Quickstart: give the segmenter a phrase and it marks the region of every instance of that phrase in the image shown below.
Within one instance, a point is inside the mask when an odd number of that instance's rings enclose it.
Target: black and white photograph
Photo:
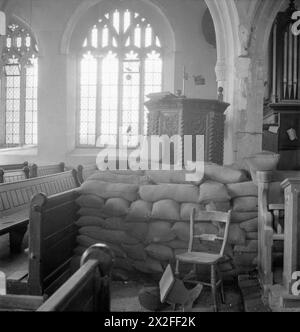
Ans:
[[[170,327],[198,328],[204,313],[259,313],[300,312],[300,0],[0,0],[0,315],[10,312],[97,312],[99,328],[124,328],[128,329]]]

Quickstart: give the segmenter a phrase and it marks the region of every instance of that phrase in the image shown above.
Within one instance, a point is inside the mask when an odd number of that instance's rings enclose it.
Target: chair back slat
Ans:
[[[197,212],[197,217],[195,208],[191,210],[190,219],[190,235],[188,251],[192,253],[193,247],[194,239],[197,239],[210,242],[221,241],[222,245],[220,251],[220,255],[223,256],[225,251],[226,244],[228,239],[230,222],[231,218],[231,211],[227,212],[228,213],[214,211],[212,212]],[[224,235],[208,234],[195,234],[195,223],[196,221],[216,223],[225,225],[224,231]]]

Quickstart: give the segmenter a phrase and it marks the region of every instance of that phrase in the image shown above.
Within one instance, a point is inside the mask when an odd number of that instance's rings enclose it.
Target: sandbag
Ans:
[[[151,171],[146,171],[145,173],[151,180],[153,182],[156,184],[172,184],[170,183],[177,184],[193,184],[197,186],[198,185],[203,181],[203,174],[199,174],[195,172],[189,172],[185,170],[178,171],[174,170],[165,171],[163,170],[153,171],[149,170]],[[193,181],[189,181],[187,177],[187,175],[193,175]]]
[[[118,169],[114,170],[112,169],[108,171],[110,172],[110,173],[118,175],[122,175],[129,176],[127,175],[143,176],[145,175],[145,171],[143,170],[139,170],[123,169]]]
[[[82,216],[74,223],[79,227],[90,226],[94,226],[103,227],[103,226],[105,223],[104,218],[97,217],[93,216]]]
[[[172,224],[168,222],[160,221],[158,222],[153,222],[149,224],[149,229],[146,240],[147,243],[153,243],[166,242],[171,241],[175,239],[176,235],[172,229]]]
[[[123,199],[131,202],[137,200],[138,186],[131,184],[116,183],[112,183],[101,181],[93,180],[95,181],[89,180],[91,181],[85,181],[79,189],[80,194],[91,194],[105,199],[116,198],[123,198]]]
[[[145,249],[149,256],[160,261],[171,261],[174,259],[173,250],[169,247],[159,244],[149,244]]]
[[[241,212],[233,211],[231,215],[231,222],[234,223],[242,223],[249,220],[254,219],[258,217],[258,212]]]
[[[239,197],[234,199],[233,202],[233,210],[239,212],[248,212],[257,211],[258,209],[258,198],[253,196],[249,196],[247,197]]]
[[[240,183],[230,184],[227,185],[227,189],[229,194],[232,198],[242,197],[249,196],[258,196],[258,188],[256,184],[254,182],[250,181],[251,182],[244,182]]]
[[[104,209],[87,208],[81,208],[78,212],[79,215],[82,216],[89,216],[96,217],[104,219],[108,217],[106,213],[102,210]]]
[[[234,245],[245,245],[246,243],[246,233],[240,228],[238,224],[234,224],[229,226],[228,243]],[[223,236],[224,232],[220,231],[221,235]]]
[[[249,240],[258,240],[258,232],[250,232],[246,233],[246,239]]]
[[[206,163],[205,166],[205,177],[211,180],[219,182],[225,184],[237,183],[244,182],[248,180],[247,173],[247,171],[234,169],[227,166],[220,166],[216,164],[212,164]]]
[[[92,175],[86,180],[89,181],[100,181],[113,183],[143,185],[151,183],[151,181],[149,177],[136,174],[117,174],[110,171],[98,171]]]
[[[111,198],[106,201],[106,202],[103,209],[103,213],[108,216],[112,216],[119,217],[126,216],[128,213],[130,204],[129,201],[126,200],[122,198]]]
[[[240,228],[246,231],[247,232],[257,232],[258,230],[258,218],[253,218],[255,219],[248,220],[241,223],[240,224]]]
[[[162,201],[154,202],[152,210],[151,219],[160,220],[180,221],[180,205],[176,202],[172,200],[160,200]]]
[[[248,241],[247,241],[245,246],[235,246],[234,251],[234,252],[245,253],[257,253],[258,251],[258,241],[256,240],[250,240]]]
[[[152,258],[149,257],[145,260],[147,261],[131,261],[132,266],[137,270],[144,273],[152,273],[154,274],[159,273],[163,273],[164,270],[163,269],[161,262]]]
[[[116,217],[109,218],[105,219],[97,217],[91,216],[83,216],[79,218],[79,219],[75,224],[80,227],[91,226],[95,226],[103,228],[109,230],[124,230],[126,229],[126,225],[123,220],[123,219]]]
[[[257,253],[239,253],[235,252],[233,258],[233,263],[237,266],[250,266],[255,265],[255,261],[257,257]]]
[[[85,208],[89,208],[102,209],[104,205],[105,201],[104,199],[98,196],[90,194],[85,194],[87,195],[81,195],[76,199],[76,203],[81,207]]]
[[[149,221],[150,218],[152,213],[152,203],[141,200],[139,200],[132,203],[129,209],[128,216],[127,214],[126,220],[127,222],[142,221]]]
[[[190,227],[189,223],[183,222],[176,222],[172,228],[172,231],[176,234],[177,238],[183,241],[189,241],[190,235]],[[217,235],[219,231],[217,227],[216,227],[211,223],[196,223],[194,226],[194,233],[195,235],[208,234],[213,234]]]
[[[139,244],[133,245],[128,245],[122,244],[122,247],[126,253],[129,258],[136,260],[140,260],[145,261],[147,258],[147,254],[145,250],[143,245]]]
[[[126,259],[121,258],[117,257],[116,256],[115,262],[113,267],[114,269],[117,268],[130,272],[134,271],[134,268],[132,264],[128,258]]]
[[[78,247],[77,245],[73,251],[74,256],[79,256],[81,257],[83,253],[87,250],[87,247],[85,247],[78,245]]]
[[[207,181],[200,185],[200,191],[199,202],[202,203],[208,203],[212,201],[215,202],[222,202],[230,200],[230,197],[224,184],[217,182],[209,181]]]
[[[181,220],[185,221],[189,221],[192,210],[194,209],[196,210],[195,215],[197,220],[197,213],[201,211],[204,211],[205,209],[204,205],[203,205],[196,203],[182,203],[180,209],[180,216]]]
[[[165,246],[169,247],[173,249],[183,249],[187,250],[188,248],[188,242],[186,241],[184,241],[176,239],[175,240],[164,243],[161,243]]]
[[[161,184],[159,185],[150,185],[140,186],[139,193],[142,200],[150,202],[156,202],[162,200],[170,199],[180,203],[190,202],[193,203],[198,203],[198,187],[188,184]]]
[[[94,227],[91,226],[87,227],[83,227],[78,230],[81,235],[85,235],[96,240],[108,243],[119,244],[138,244],[139,242],[138,240],[128,235],[123,231],[111,230],[105,230],[99,227]]]
[[[76,239],[78,245],[86,249],[95,244],[99,243],[99,241],[84,235],[78,235]],[[127,256],[123,249],[119,246],[115,244],[109,243],[104,243],[109,246],[116,256],[122,258],[126,258]]]
[[[227,211],[231,210],[231,206],[230,201],[220,202],[212,202],[212,201],[205,205],[206,211],[211,212],[217,211],[220,212],[229,212]]]
[[[126,233],[135,238],[143,242],[146,238],[148,233],[149,227],[150,226],[146,223],[126,223],[125,227],[126,231]]]

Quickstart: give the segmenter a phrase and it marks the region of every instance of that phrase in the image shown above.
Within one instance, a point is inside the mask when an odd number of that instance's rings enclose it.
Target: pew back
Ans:
[[[22,169],[27,166],[29,166],[28,162],[26,160],[26,162],[19,164],[14,164],[0,165],[0,169],[6,170],[7,171],[18,170]]]
[[[25,166],[23,169],[9,170],[0,169],[0,184],[4,183],[8,183],[22,181],[30,178],[30,170],[28,166]]]
[[[74,223],[77,219],[77,215],[78,207],[75,202],[76,199],[79,195],[75,189],[48,197],[43,194],[36,194],[32,200],[30,208],[29,235],[29,266],[28,289],[30,295],[41,295],[45,293],[49,296],[71,276],[71,267],[70,265],[76,241],[77,228]]]
[[[1,222],[1,216],[9,214],[20,210],[25,208],[29,206],[30,202],[32,196],[40,192],[42,192],[48,195],[52,195],[73,189],[79,186],[77,179],[77,175],[75,170],[70,171],[38,178],[29,179],[15,183],[7,183],[0,185],[0,224]]]
[[[50,165],[38,166],[35,164],[32,165],[30,169],[30,177],[40,177],[54,174],[64,172],[65,170],[65,165],[62,161],[62,163]]]

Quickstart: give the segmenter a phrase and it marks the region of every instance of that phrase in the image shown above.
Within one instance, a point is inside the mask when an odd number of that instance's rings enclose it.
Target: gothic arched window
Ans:
[[[7,34],[2,54],[3,75],[2,76],[2,96],[4,112],[0,112],[0,147],[12,147],[37,144],[37,115],[38,111],[37,100],[38,74],[38,50],[36,41],[30,32],[19,23],[14,22],[8,25],[7,30]]]
[[[120,9],[107,13],[96,22],[90,29],[83,43],[80,61],[80,94],[78,146],[103,146],[107,144],[117,146],[121,136],[125,146],[134,147],[138,142],[138,134],[145,134],[147,123],[147,116],[144,104],[149,93],[160,92],[162,87],[162,50],[160,40],[153,28],[146,18],[134,11]]]

